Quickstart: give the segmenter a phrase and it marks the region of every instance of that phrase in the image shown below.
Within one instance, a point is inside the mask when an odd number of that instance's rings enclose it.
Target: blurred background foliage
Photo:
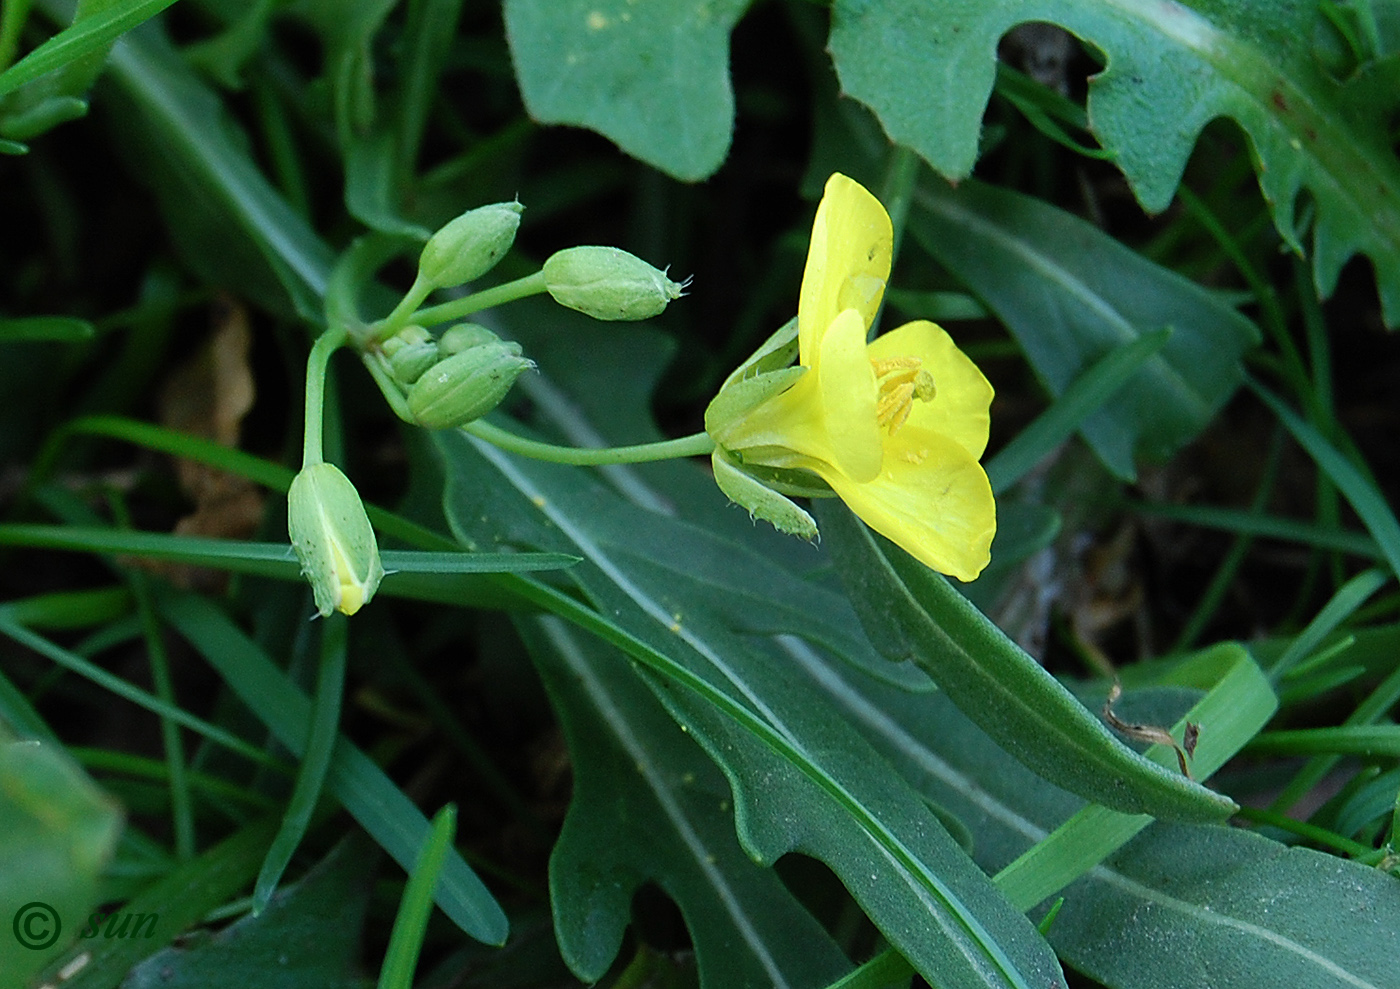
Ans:
[[[1400,350],[1388,328],[1400,320],[1400,4],[1389,0],[1199,0],[1135,10],[1097,1],[677,0],[5,0],[0,10],[0,554],[0,717],[45,754],[0,764],[0,863],[27,856],[45,806],[61,806],[71,847],[53,846],[52,897],[164,917],[156,943],[106,938],[81,970],[66,968],[76,949],[0,953],[5,985],[64,970],[73,985],[360,985],[384,956],[404,880],[430,830],[422,809],[457,803],[456,839],[425,935],[422,986],[831,984],[891,942],[934,985],[1053,985],[1063,962],[1074,985],[1383,985],[1394,979],[1396,732],[1400,463]],[[1123,673],[1125,720],[1167,725],[1245,668],[1238,640],[1268,676],[1253,713],[1276,719],[1220,777],[1248,829],[1154,825],[1118,860],[1072,885],[1047,947],[1018,913],[1036,907],[983,880],[1002,869],[1082,804],[1024,770],[859,630],[871,610],[834,578],[847,564],[750,524],[689,464],[606,473],[506,468],[464,440],[404,429],[348,355],[336,359],[328,453],[387,514],[374,520],[394,547],[602,547],[574,576],[523,586],[462,574],[412,575],[353,622],[341,727],[346,737],[282,893],[255,919],[238,898],[257,872],[289,793],[326,635],[293,569],[98,541],[97,528],[282,543],[285,487],[301,441],[301,374],[336,257],[366,233],[410,256],[425,235],[468,207],[517,198],[527,210],[500,280],[528,274],[558,248],[613,244],[693,281],[688,295],[645,326],[604,326],[528,301],[492,317],[542,368],[507,408],[532,429],[577,443],[636,442],[693,432],[723,378],[794,311],[814,203],[833,169],[881,194],[903,236],[884,320],[938,319],[997,386],[988,471],[1003,500],[993,567],[966,592],[1004,631],[1099,706],[1108,660]],[[811,735],[857,764],[829,770],[841,782],[874,750],[894,768],[849,799],[904,838],[946,826],[914,859],[942,863],[990,934],[992,974],[936,977],[949,946],[924,931],[917,878],[894,894],[863,886],[862,834],[777,758],[691,695],[620,662],[623,634],[654,642],[602,560],[618,567],[797,716],[814,696]],[[1101,930],[1165,889],[1271,935],[1241,942],[1190,919]],[[401,257],[364,294],[366,311],[385,312],[413,276]],[[815,824],[804,833],[758,799],[767,778]],[[877,986],[910,974],[879,961],[845,984]],[[784,685],[781,664],[808,670],[825,693]],[[67,774],[67,796],[34,799],[28,785]],[[1159,958],[1152,938],[1165,932],[1200,947]],[[816,659],[798,631],[841,660]],[[24,525],[68,526],[70,541]]]

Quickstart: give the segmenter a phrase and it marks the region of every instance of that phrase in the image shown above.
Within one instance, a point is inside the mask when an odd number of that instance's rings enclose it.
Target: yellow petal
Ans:
[[[867,353],[866,330],[868,323],[856,309],[846,309],[839,314],[822,337],[819,360],[815,375],[821,398],[830,454],[823,458],[833,463],[853,481],[862,482],[874,479],[880,472],[883,456],[882,437],[876,415],[878,387]]]
[[[915,401],[905,427],[920,428],[952,438],[975,459],[980,458],[987,444],[989,427],[989,406],[993,396],[992,387],[980,370],[957,346],[942,328],[928,321],[916,321],[904,325],[881,336],[870,344],[868,351],[870,359],[886,359],[904,356],[918,357],[932,376],[936,387],[936,397],[930,402]]]
[[[837,172],[829,178],[814,222],[799,303],[799,334],[800,362],[812,368],[820,338],[841,311],[851,308],[860,313],[864,326],[868,328],[878,308],[890,270],[893,238],[890,219],[880,202],[860,184]]]
[[[964,581],[974,580],[990,560],[990,547],[995,530],[995,502],[986,474],[977,462],[957,441],[907,424],[887,444],[883,468],[874,481],[858,485],[837,473],[821,472],[825,480],[862,520],[931,568]]]
[[[807,460],[828,464],[854,481],[872,480],[879,472],[882,460],[882,440],[875,414],[877,386],[866,352],[865,327],[858,312],[851,309],[839,314],[820,340],[817,368],[802,376],[790,389],[759,405],[725,435],[726,448],[742,453],[746,462],[785,467],[807,466]]]

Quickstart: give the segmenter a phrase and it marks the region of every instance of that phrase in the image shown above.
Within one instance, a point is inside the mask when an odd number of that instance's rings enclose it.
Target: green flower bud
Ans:
[[[410,412],[421,425],[431,429],[444,429],[465,425],[492,410],[503,400],[518,376],[535,364],[522,356],[519,343],[498,341],[479,344],[438,362],[409,389],[407,400]]]
[[[397,349],[390,358],[390,368],[395,377],[405,385],[410,385],[438,361],[440,356],[438,346],[434,341],[403,346]]]
[[[454,326],[444,332],[438,342],[439,351],[442,357],[449,357],[479,345],[486,344],[499,343],[501,338],[481,324],[463,323]]]
[[[413,345],[433,342],[433,337],[424,327],[412,324],[404,327],[388,339],[382,342],[381,347],[386,355],[391,357],[404,347]]]
[[[543,272],[547,290],[556,302],[600,320],[641,320],[661,313],[670,301],[680,297],[687,283],[672,282],[665,273],[631,254],[616,248],[599,246],[579,246],[557,252],[544,263]]]
[[[490,204],[471,210],[446,224],[431,237],[420,255],[418,276],[427,283],[439,288],[456,286],[474,280],[493,268],[512,246],[524,206],[517,202]]]
[[[336,609],[351,616],[371,599],[384,575],[375,537],[357,490],[345,475],[331,463],[322,463],[304,467],[294,478],[288,494],[288,528],[293,548],[301,564],[303,574],[311,584],[318,612],[324,617]]]

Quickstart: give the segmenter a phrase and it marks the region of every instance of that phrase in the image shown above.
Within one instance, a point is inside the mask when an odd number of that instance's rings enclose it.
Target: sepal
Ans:
[[[811,541],[819,537],[817,525],[810,515],[785,496],[773,490],[743,471],[731,461],[723,448],[717,448],[711,457],[716,484],[731,501],[747,510],[753,518],[763,519],[782,532]]]

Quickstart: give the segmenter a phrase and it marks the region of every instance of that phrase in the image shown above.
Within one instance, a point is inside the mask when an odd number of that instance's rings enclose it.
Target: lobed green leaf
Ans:
[[[976,159],[982,116],[995,80],[997,41],[1013,26],[1031,19],[1060,25],[1102,53],[1106,67],[1089,81],[1088,114],[1092,131],[1124,173],[1142,205],[1153,213],[1167,207],[1202,127],[1216,117],[1232,117],[1249,136],[1263,193],[1283,240],[1300,252],[1304,225],[1296,208],[1300,192],[1306,188],[1317,205],[1313,229],[1313,273],[1321,295],[1330,294],[1343,264],[1357,252],[1371,256],[1388,324],[1400,324],[1400,163],[1393,150],[1388,121],[1400,102],[1400,58],[1390,55],[1364,64],[1349,79],[1334,79],[1314,55],[1312,42],[1324,16],[1311,0],[1189,0],[1167,3],[1123,3],[1116,0],[1041,0],[1033,5],[1005,0],[839,0],[833,6],[830,48],[844,91],[874,109],[894,143],[910,146],[950,180],[967,177]]]

